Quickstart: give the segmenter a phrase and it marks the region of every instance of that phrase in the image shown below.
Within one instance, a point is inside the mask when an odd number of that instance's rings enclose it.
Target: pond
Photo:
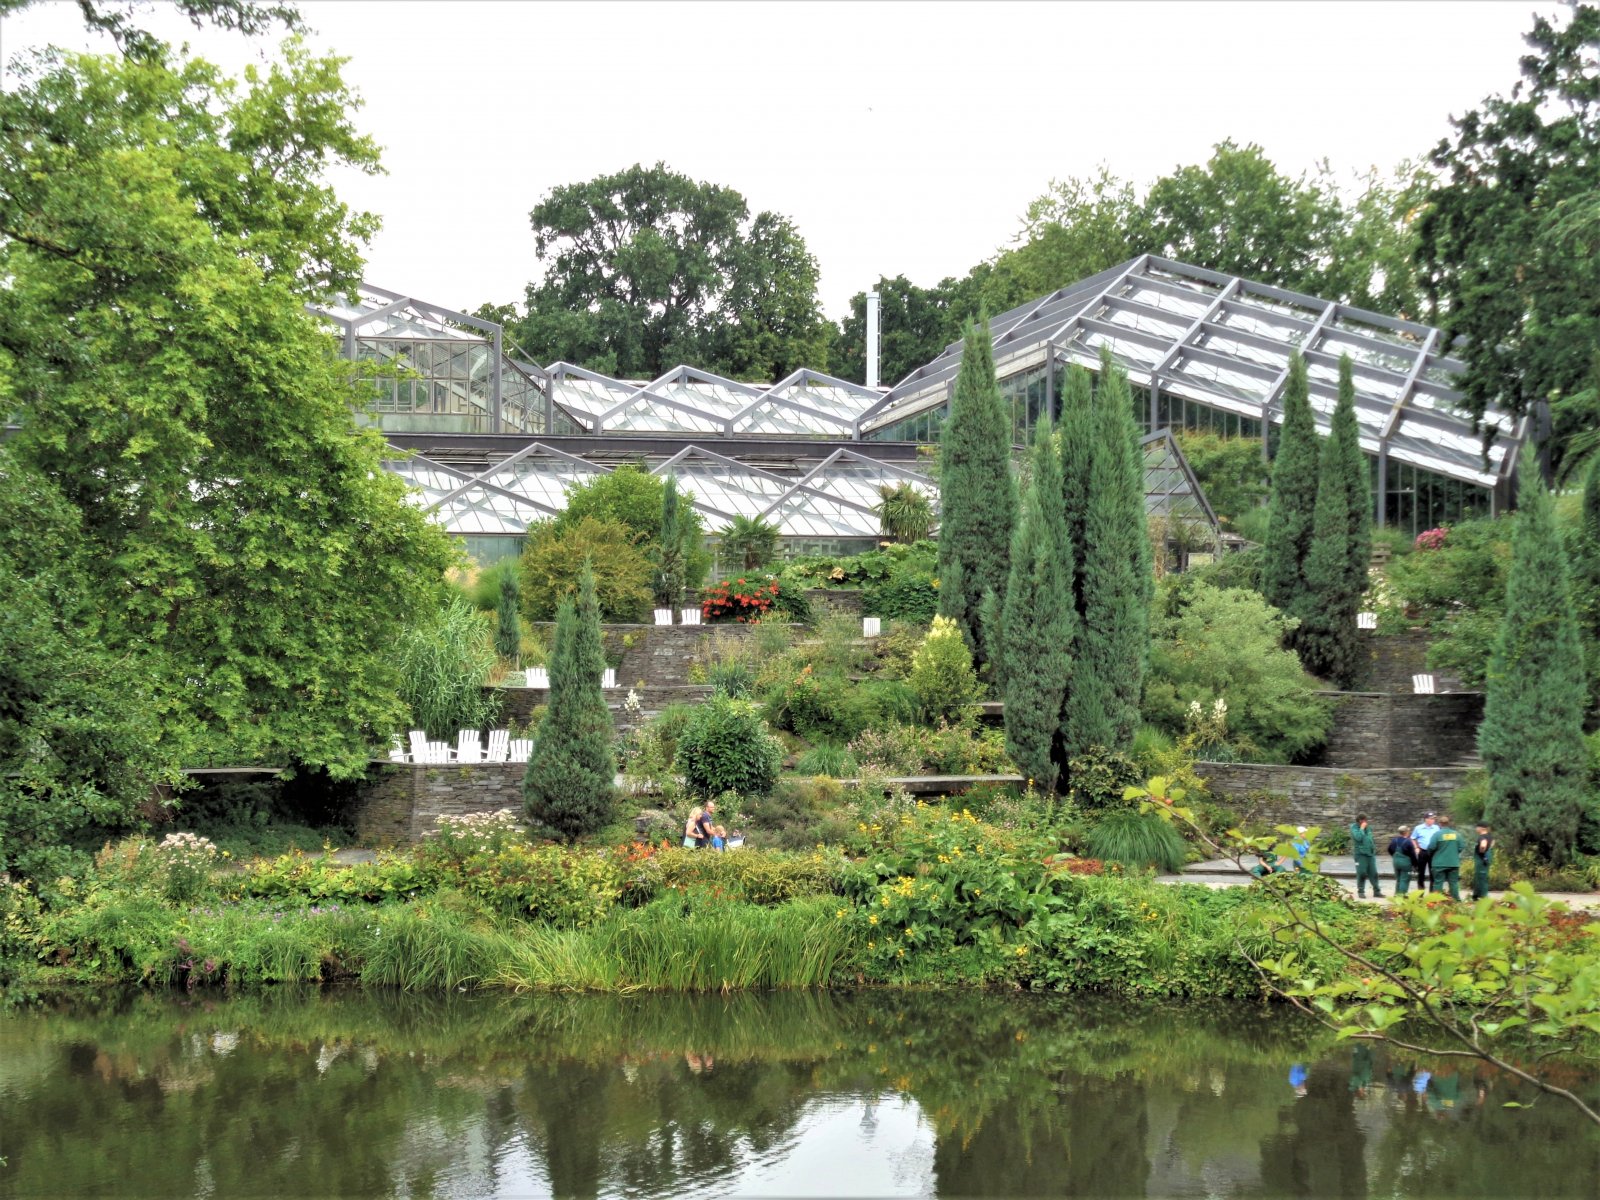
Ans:
[[[1338,1043],[1288,1012],[1250,1006],[1138,1006],[1098,1000],[966,993],[889,992],[711,996],[446,996],[282,991],[238,998],[140,994],[64,1004],[0,1018],[0,1196],[745,1196],[778,1195],[1402,1196],[1593,1197],[1600,1174],[1600,1134],[1554,1099],[1511,1110],[1504,1103],[1535,1099],[1511,1080],[1478,1066],[1424,1064]],[[1563,1080],[1600,1094],[1595,1077],[1567,1073]]]

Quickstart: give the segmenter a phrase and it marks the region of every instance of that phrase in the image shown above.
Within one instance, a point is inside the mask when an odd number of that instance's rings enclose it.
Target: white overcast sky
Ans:
[[[789,215],[820,263],[823,307],[834,318],[882,273],[930,285],[993,254],[1015,235],[1023,209],[1053,178],[1090,174],[1100,162],[1142,186],[1179,165],[1204,161],[1217,140],[1255,141],[1291,175],[1327,157],[1340,176],[1421,155],[1448,131],[1448,118],[1513,85],[1533,11],[1554,12],[1555,1],[1391,3],[738,3],[676,4],[301,0],[315,46],[349,57],[345,75],[367,101],[357,123],[383,146],[387,176],[339,178],[341,196],[385,221],[369,252],[369,281],[455,308],[520,299],[537,266],[527,212],[551,187],[654,161],[742,192],[752,208]],[[0,23],[0,56],[45,44],[90,47],[74,5],[44,2]],[[275,42],[200,31],[161,12],[146,24],[230,69],[273,52]]]

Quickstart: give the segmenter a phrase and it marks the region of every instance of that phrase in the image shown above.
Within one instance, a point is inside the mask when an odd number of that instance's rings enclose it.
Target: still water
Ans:
[[[1157,1007],[1021,996],[868,993],[709,997],[550,997],[277,992],[236,999],[142,994],[0,1017],[0,1196],[897,1196],[904,1195],[1585,1197],[1600,1196],[1600,1134],[1552,1099],[1510,1110],[1504,1102],[1533,1098],[1484,1068],[1428,1065],[1337,1044],[1284,1012],[1247,1006]],[[1562,1081],[1600,1093],[1593,1076],[1565,1074]]]

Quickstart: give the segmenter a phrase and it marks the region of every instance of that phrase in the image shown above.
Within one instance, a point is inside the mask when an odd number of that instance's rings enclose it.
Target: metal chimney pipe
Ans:
[[[869,388],[877,388],[879,384],[880,328],[880,295],[876,290],[866,294],[865,329],[865,385]]]

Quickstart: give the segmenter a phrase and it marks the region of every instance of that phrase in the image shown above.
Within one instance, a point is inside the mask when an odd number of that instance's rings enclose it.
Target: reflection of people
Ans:
[[[1428,1098],[1429,1107],[1436,1114],[1442,1118],[1454,1111],[1458,1106],[1460,1080],[1458,1075],[1451,1073],[1439,1075],[1433,1079],[1432,1090]]]
[[[1359,1043],[1352,1048],[1352,1062],[1349,1088],[1355,1095],[1364,1097],[1368,1087],[1372,1084],[1373,1068],[1373,1053],[1371,1047],[1364,1043]]]
[[[1414,1074],[1412,1080],[1413,1091],[1420,1096],[1426,1096],[1431,1078],[1431,1072],[1420,1068]]]
[[[1439,833],[1431,853],[1430,870],[1433,877],[1432,891],[1437,892],[1447,891],[1452,898],[1459,901],[1459,871],[1463,838],[1458,830],[1453,828],[1450,817],[1446,816],[1441,819]]]
[[[1351,847],[1355,861],[1358,898],[1364,898],[1366,885],[1370,882],[1375,898],[1383,898],[1376,865],[1376,849],[1372,835],[1368,828],[1368,817],[1362,813],[1350,827]]]
[[[1307,1092],[1306,1082],[1308,1075],[1307,1068],[1302,1064],[1296,1063],[1291,1066],[1288,1076],[1288,1081],[1296,1096],[1304,1096]]]
[[[1417,845],[1411,836],[1409,826],[1401,825],[1396,836],[1390,840],[1387,848],[1395,873],[1396,895],[1408,894],[1412,872],[1417,866]]]
[[[1475,900],[1489,896],[1489,876],[1493,858],[1494,842],[1488,825],[1480,820],[1476,827],[1476,836],[1473,847],[1474,875],[1471,895]]]

